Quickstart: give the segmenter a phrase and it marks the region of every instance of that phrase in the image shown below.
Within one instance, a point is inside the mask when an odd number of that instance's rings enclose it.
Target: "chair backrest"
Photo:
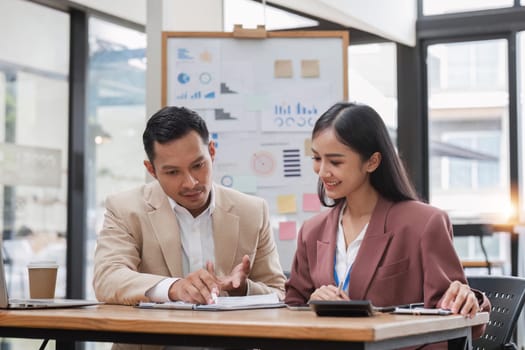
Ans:
[[[473,276],[467,278],[470,286],[485,293],[492,306],[489,321],[486,328],[485,334],[480,338],[473,341],[473,349],[478,350],[491,350],[512,348],[511,341],[512,335],[525,301],[525,278],[514,277],[510,276]]]

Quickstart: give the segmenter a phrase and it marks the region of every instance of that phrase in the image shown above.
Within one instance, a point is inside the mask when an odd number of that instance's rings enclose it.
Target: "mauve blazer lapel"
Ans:
[[[151,186],[147,186],[144,195],[146,202],[150,204],[152,210],[148,214],[153,229],[171,276],[178,277],[183,276],[182,261],[182,254],[181,241],[179,227],[175,214],[168,200],[168,198],[156,180]]]
[[[384,253],[388,246],[393,234],[390,232],[386,232],[386,221],[389,209],[392,207],[393,203],[381,197],[380,196],[372,214],[366,233],[355,260],[352,268],[349,292],[350,298],[359,300],[364,299],[369,286],[372,280]]]
[[[234,263],[236,248],[239,244],[240,240],[239,221],[239,213],[234,213],[235,205],[219,186],[214,186],[215,194],[215,208],[212,217],[212,221],[215,251],[215,266],[217,275],[228,275],[232,271]],[[237,208],[237,212],[243,208]],[[249,216],[249,213],[244,214]]]
[[[316,243],[317,255],[317,261],[316,262],[318,275],[313,277],[313,281],[319,281],[320,285],[335,285],[334,272],[334,265],[337,240],[338,221],[340,210],[343,204],[342,203],[331,209],[331,212],[327,215],[324,227],[322,232]]]

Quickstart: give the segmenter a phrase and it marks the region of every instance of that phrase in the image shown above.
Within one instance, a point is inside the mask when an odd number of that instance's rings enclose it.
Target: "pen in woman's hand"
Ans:
[[[337,296],[342,296],[343,294],[343,281],[341,281],[338,286],[338,289]]]

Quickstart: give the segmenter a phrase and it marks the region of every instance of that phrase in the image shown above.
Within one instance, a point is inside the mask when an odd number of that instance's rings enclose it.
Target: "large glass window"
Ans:
[[[507,44],[506,40],[490,40],[486,41],[452,43],[432,45],[428,49],[429,103],[430,202],[448,211],[454,222],[465,222],[480,221],[494,223],[505,223],[511,213],[512,207],[510,200],[508,144]]]
[[[0,5],[0,31],[5,34],[0,36],[0,210],[3,232],[3,256],[6,267],[9,297],[25,298],[29,296],[26,265],[32,260],[53,260],[60,264],[56,292],[57,297],[65,297],[67,216],[68,103],[69,47],[69,15],[21,0],[1,0]]]
[[[0,55],[0,216],[2,231],[2,255],[5,268],[8,294],[10,298],[29,298],[27,264],[32,261],[51,260],[59,264],[58,276],[55,294],[58,298],[66,295],[66,258],[68,137],[69,18],[67,14],[22,0],[1,0],[0,5]],[[0,339],[0,348],[5,349],[38,348],[40,340]],[[53,348],[54,342],[47,347]]]
[[[431,204],[446,210],[454,223],[506,223],[512,214],[513,209],[510,197],[508,133],[508,104],[507,41],[493,40],[438,44],[429,46],[427,54],[428,70],[429,112],[430,196]],[[484,260],[486,253],[492,261],[506,261],[508,256],[508,235],[494,235],[483,239],[484,247],[475,237],[455,237],[455,245],[459,255],[466,260]]]
[[[87,108],[88,123],[86,156],[88,167],[88,219],[88,240],[86,257],[87,297],[94,298],[94,292],[92,288],[93,260],[96,237],[102,226],[104,210],[104,200],[109,194],[127,189],[145,182],[145,170],[141,165],[145,157],[142,144],[142,133],[146,122],[145,107],[145,83],[146,61],[145,54],[146,38],[144,33],[91,17],[89,23],[89,72]]]
[[[392,137],[395,137],[397,129],[397,77],[396,54],[396,45],[392,43],[378,43],[376,44],[350,45],[348,51],[349,58],[348,67],[348,80],[349,100],[368,104],[374,108],[381,116],[384,120],[391,133]]]
[[[440,14],[460,12],[482,10],[507,7],[513,6],[514,0],[464,0],[460,1],[454,0],[423,0],[423,15],[435,15]]]

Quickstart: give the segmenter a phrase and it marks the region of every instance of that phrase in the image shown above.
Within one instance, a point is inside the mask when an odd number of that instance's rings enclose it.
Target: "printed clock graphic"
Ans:
[[[264,151],[260,151],[253,154],[251,162],[252,169],[257,175],[266,176],[270,175],[274,172],[276,165],[275,160],[272,154]]]

